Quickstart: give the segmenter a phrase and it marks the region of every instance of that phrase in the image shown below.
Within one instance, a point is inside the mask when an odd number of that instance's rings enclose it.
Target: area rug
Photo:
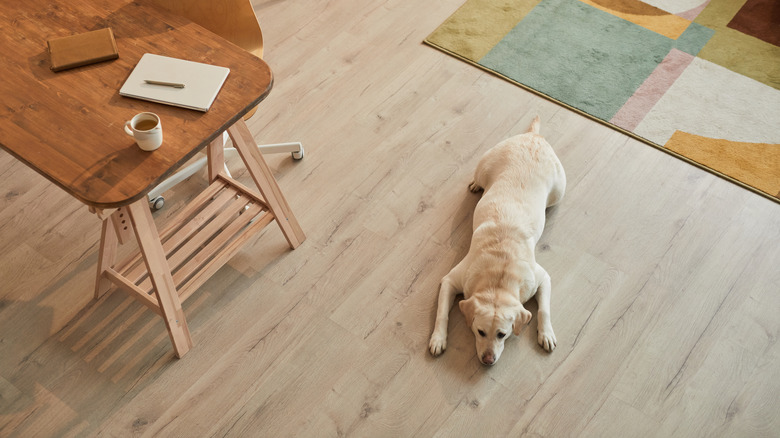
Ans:
[[[430,45],[484,69],[753,190],[775,201],[780,201],[780,19],[780,0],[469,0],[424,41]]]

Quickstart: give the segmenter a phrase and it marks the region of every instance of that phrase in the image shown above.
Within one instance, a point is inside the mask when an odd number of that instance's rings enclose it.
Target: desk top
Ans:
[[[183,18],[157,9],[141,0],[50,0],[46,2],[31,2],[27,0],[3,0],[0,13],[0,146],[87,205],[103,208],[120,207],[140,199],[262,100],[270,91],[273,82],[271,70],[262,60]],[[142,55],[146,52],[228,67],[231,71],[221,91],[209,111],[205,113],[119,96],[118,91]],[[51,71],[46,41],[53,38],[104,28],[112,27],[117,42],[119,59],[55,73]],[[138,112],[152,111],[161,117],[164,135],[163,145],[157,151],[145,152],[139,149],[132,138],[123,132],[124,123]]]

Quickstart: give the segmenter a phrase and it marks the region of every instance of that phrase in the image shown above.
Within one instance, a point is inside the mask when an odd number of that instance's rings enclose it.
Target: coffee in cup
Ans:
[[[160,147],[163,138],[160,118],[155,113],[148,112],[138,114],[125,123],[124,129],[127,134],[135,138],[136,142],[141,149],[145,151],[153,151]]]

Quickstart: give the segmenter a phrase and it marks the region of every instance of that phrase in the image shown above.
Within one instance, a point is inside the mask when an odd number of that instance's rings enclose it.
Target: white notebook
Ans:
[[[228,68],[147,53],[142,57],[128,78],[119,91],[119,95],[135,98],[207,112],[223,85],[230,71]],[[161,82],[171,84],[181,84],[182,88],[166,85],[153,84],[146,81]]]

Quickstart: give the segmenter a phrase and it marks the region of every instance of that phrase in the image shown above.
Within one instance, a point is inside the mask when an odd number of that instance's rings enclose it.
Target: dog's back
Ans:
[[[549,144],[539,133],[540,120],[537,116],[526,133],[510,138],[498,144],[485,153],[476,169],[472,190],[481,188],[485,191],[474,212],[475,233],[479,224],[516,224],[523,230],[513,237],[521,241],[526,241],[531,250],[541,235],[544,224],[544,209],[555,204],[563,197],[566,181],[563,167]]]
[[[475,173],[474,183],[488,192],[496,183],[504,186],[501,191],[514,192],[518,198],[526,198],[544,194],[545,208],[555,204],[563,197],[565,186],[565,174],[562,166],[549,143],[539,134],[540,120],[536,117],[526,133],[512,137],[499,143],[488,151],[482,158]]]

